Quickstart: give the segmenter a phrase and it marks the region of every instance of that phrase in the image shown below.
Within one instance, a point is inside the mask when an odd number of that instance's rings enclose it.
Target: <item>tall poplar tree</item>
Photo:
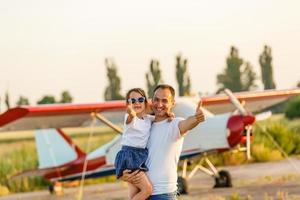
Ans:
[[[188,73],[188,63],[187,59],[183,59],[181,55],[180,54],[176,56],[176,78],[178,85],[179,96],[186,96],[190,95],[191,85],[191,81],[190,77]]]
[[[159,61],[154,59],[152,59],[150,63],[150,68],[149,72],[146,73],[145,78],[146,76],[146,81],[148,93],[148,97],[152,97],[153,95],[153,91],[158,84],[163,83],[163,81],[160,68],[159,65]]]
[[[105,90],[104,97],[105,100],[120,100],[125,98],[121,95],[121,80],[117,72],[117,68],[113,60],[111,59],[105,59],[105,63],[107,71],[107,76],[109,83]]]
[[[261,68],[261,74],[262,80],[264,87],[264,89],[275,89],[276,87],[273,76],[272,56],[271,48],[270,46],[265,45],[262,53],[259,57],[259,61]]]
[[[252,89],[256,87],[255,81],[256,79],[256,74],[253,70],[252,66],[248,62],[244,62],[242,58],[240,58],[239,54],[238,49],[232,46],[230,52],[230,53],[226,60],[226,68],[225,68],[223,73],[217,75],[217,83],[219,86],[217,93],[218,93],[226,88],[227,88],[234,92],[245,91],[251,90]]]

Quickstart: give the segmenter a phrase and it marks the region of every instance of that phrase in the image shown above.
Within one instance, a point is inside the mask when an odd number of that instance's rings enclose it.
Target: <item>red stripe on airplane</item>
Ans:
[[[85,160],[85,156],[78,159],[76,160],[66,166],[53,168],[51,171],[44,175],[44,178],[49,179],[51,179],[58,178],[83,172],[83,169]],[[94,170],[103,166],[106,164],[106,160],[105,156],[101,156],[101,157],[90,160],[87,161],[86,173],[87,172],[93,170]]]
[[[74,148],[75,152],[76,150],[77,158],[78,158],[82,157],[86,155],[71,139],[70,137],[65,134],[64,133],[61,129],[58,128],[56,129],[58,132],[71,147]]]
[[[56,115],[77,114],[81,114],[95,112],[100,112],[108,110],[111,111],[120,109],[124,109],[126,106],[125,101],[112,101],[108,102],[99,103],[91,104],[69,104],[51,105],[29,106],[19,107],[11,109],[2,114],[1,113],[0,122],[0,127],[12,122],[18,119],[25,117],[30,117],[49,116]]]

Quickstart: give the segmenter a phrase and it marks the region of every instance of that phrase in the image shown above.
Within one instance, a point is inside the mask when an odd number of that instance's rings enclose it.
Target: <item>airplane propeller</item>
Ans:
[[[247,112],[243,105],[240,102],[237,98],[237,97],[233,95],[233,94],[229,89],[225,89],[224,91],[227,96],[228,96],[231,102],[237,109],[241,114],[243,116],[243,120],[244,128],[246,131],[246,145],[247,159],[250,160],[251,158],[251,153],[250,149],[251,141],[251,132],[253,127],[253,123],[256,121],[264,120],[268,118],[272,115],[271,111],[264,112],[256,115],[252,115],[251,113]]]
[[[238,110],[242,115],[246,115],[247,113],[247,112],[243,106],[239,101],[233,94],[229,89],[225,89],[224,91],[225,93],[229,98],[231,102]]]
[[[270,111],[265,111],[267,112],[263,112],[255,115],[256,121],[260,121],[268,119],[270,116],[271,118],[272,112]]]

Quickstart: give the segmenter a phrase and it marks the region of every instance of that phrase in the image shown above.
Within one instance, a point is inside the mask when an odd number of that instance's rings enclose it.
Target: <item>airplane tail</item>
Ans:
[[[85,153],[81,151],[79,147],[72,142],[71,138],[64,134],[61,129],[40,129],[35,131],[35,135],[36,145],[38,154],[39,164],[39,169],[42,169],[52,167],[57,167],[73,161],[78,159],[86,155]]]

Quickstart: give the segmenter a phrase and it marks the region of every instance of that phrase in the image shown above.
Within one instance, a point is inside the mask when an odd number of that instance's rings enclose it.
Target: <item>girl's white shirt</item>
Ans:
[[[141,119],[137,117],[134,117],[130,124],[126,124],[126,119],[127,121],[128,114],[125,114],[124,123],[124,131],[122,136],[122,140],[121,144],[123,145],[140,148],[146,148],[147,143],[150,135],[150,130],[152,123],[154,120],[154,116],[150,115],[146,115]]]

